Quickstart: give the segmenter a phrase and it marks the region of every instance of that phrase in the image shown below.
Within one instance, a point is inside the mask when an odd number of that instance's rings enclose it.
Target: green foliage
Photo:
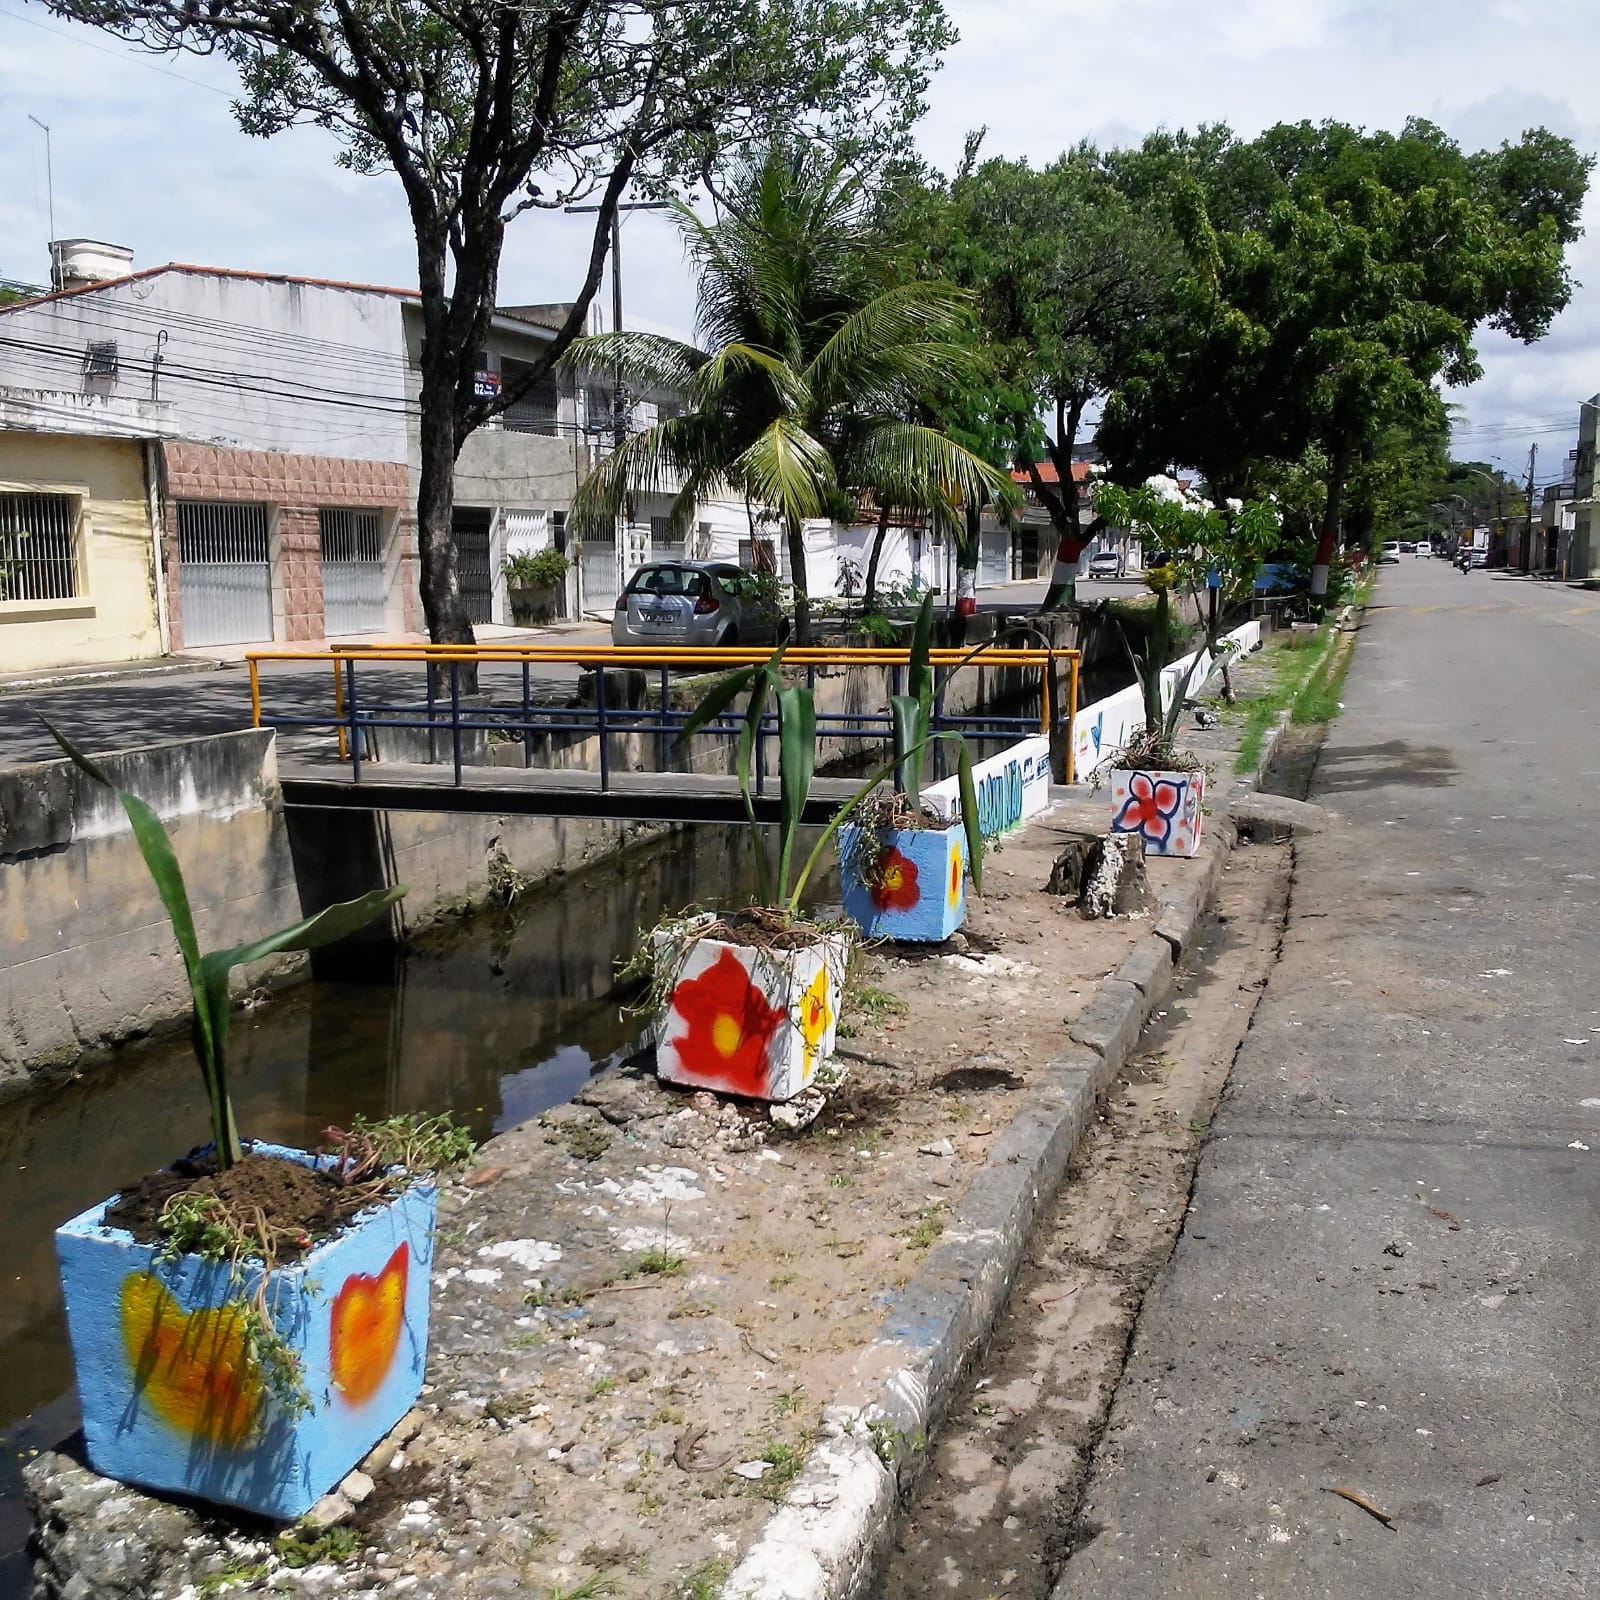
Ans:
[[[1226,659],[1220,635],[1224,604],[1250,595],[1259,564],[1277,543],[1282,525],[1275,505],[1260,501],[1213,504],[1169,479],[1159,477],[1130,490],[1110,483],[1100,489],[1099,508],[1110,523],[1132,529],[1149,549],[1159,547],[1166,551],[1166,565],[1146,570],[1146,582],[1157,596],[1154,624],[1135,635],[1118,619],[1119,634],[1142,691],[1146,721],[1134,764],[1180,768],[1189,764],[1174,745],[1185,702],[1203,658]],[[1175,590],[1207,595],[1205,645],[1164,700],[1163,672],[1176,655],[1169,594]]]
[[[928,507],[1008,488],[1006,475],[912,416],[921,395],[935,384],[954,384],[966,369],[970,299],[950,285],[924,281],[893,283],[870,228],[862,183],[831,157],[776,144],[737,173],[720,220],[707,225],[684,208],[679,214],[688,252],[699,279],[698,347],[644,332],[598,335],[577,342],[569,360],[595,370],[618,370],[628,382],[687,395],[690,410],[629,438],[584,479],[570,512],[574,528],[610,527],[633,494],[674,492],[673,522],[686,526],[697,500],[722,485],[775,515],[789,539],[799,641],[805,643],[808,614],[802,523],[812,517],[847,513],[850,497],[871,490],[882,504]]]
[[[1358,474],[1383,456],[1386,430],[1438,429],[1437,384],[1470,383],[1479,373],[1473,338],[1483,324],[1528,342],[1541,336],[1573,290],[1565,258],[1593,164],[1566,141],[1537,129],[1515,145],[1467,157],[1436,126],[1414,120],[1399,134],[1369,133],[1336,123],[1281,125],[1244,142],[1223,128],[1154,136],[1116,161],[1124,185],[1185,196],[1178,222],[1188,261],[1176,287],[1173,318],[1141,344],[1104,412],[1099,443],[1129,478],[1166,470],[1177,461],[1199,468],[1215,494],[1248,495],[1264,470],[1321,453],[1317,561],[1329,560],[1347,491],[1352,492],[1358,534],[1382,485],[1361,485]]]
[[[385,1173],[392,1181],[404,1181],[406,1177],[440,1173],[470,1163],[477,1146],[469,1131],[455,1121],[451,1114],[401,1113],[375,1120],[358,1113],[345,1130],[330,1129],[325,1151],[336,1158],[335,1170],[346,1183]]]
[[[325,1563],[339,1564],[352,1559],[363,1547],[363,1537],[356,1529],[340,1524],[310,1536],[295,1530],[288,1530],[278,1536],[276,1548],[283,1565],[290,1568],[301,1569]]]
[[[507,557],[503,563],[503,571],[509,583],[519,587],[552,587],[561,584],[571,564],[563,553],[552,548],[544,548],[533,554],[521,553]]]
[[[952,741],[956,745],[958,765],[958,790],[969,866],[975,886],[981,894],[983,846],[970,751],[959,732],[932,732],[931,725],[934,700],[934,674],[930,663],[934,600],[931,592],[925,596],[919,612],[909,653],[907,681],[911,693],[890,696],[892,742],[896,779],[913,814],[920,813],[922,776],[927,748],[935,740]],[[969,653],[968,659],[987,648],[987,642]]]
[[[976,295],[986,337],[985,378],[965,416],[955,407],[952,434],[981,452],[1004,439],[1009,463],[1031,471],[1031,490],[1074,560],[1096,531],[1080,523],[1081,490],[1070,467],[1085,415],[1122,377],[1138,336],[1161,324],[1181,262],[1167,194],[1131,193],[1119,183],[1111,160],[1085,143],[1036,171],[1024,161],[979,160],[980,134],[970,137],[962,164],[948,184],[921,171],[902,175],[893,207],[902,232],[921,240],[930,271],[948,277]],[[1064,585],[1046,595],[1046,610],[1072,598]],[[1042,460],[1055,469],[1053,476],[1035,469]]]
[[[393,172],[409,207],[416,246],[422,329],[419,528],[424,606],[435,639],[471,638],[452,560],[449,473],[462,439],[543,382],[584,327],[602,272],[615,205],[630,184],[651,195],[687,194],[709,182],[720,192],[727,167],[754,144],[778,136],[822,146],[869,167],[898,145],[920,111],[929,76],[955,35],[938,0],[697,0],[692,6],[617,0],[526,0],[514,5],[439,5],[436,0],[238,0],[200,7],[183,0],[55,0],[56,10],[154,50],[218,51],[237,66],[243,87],[234,112],[245,131],[266,138],[298,124],[317,124],[336,141],[340,163],[358,173]],[[571,309],[542,356],[491,396],[480,396],[474,376],[494,312],[506,227],[528,211],[550,212],[592,195],[599,204],[585,270],[565,297]],[[444,479],[442,503],[426,489],[436,473]]]
[[[140,798],[117,787],[102,768],[81,752],[45,718],[39,718],[71,761],[90,778],[114,791],[128,817],[135,838],[173,928],[189,981],[192,1003],[192,1041],[209,1099],[217,1162],[225,1170],[241,1157],[241,1145],[229,1090],[227,1050],[230,1015],[229,975],[234,967],[250,964],[278,952],[308,951],[341,939],[390,910],[406,892],[405,885],[372,893],[337,905],[252,943],[206,954],[200,951],[186,886],[172,844],[156,812]]]
[[[670,1592],[670,1600],[715,1600],[728,1574],[727,1563],[719,1558],[710,1558],[686,1575],[676,1581]]]

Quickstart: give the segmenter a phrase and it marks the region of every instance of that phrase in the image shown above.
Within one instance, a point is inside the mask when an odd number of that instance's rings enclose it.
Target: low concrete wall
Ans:
[[[63,760],[0,770],[0,926],[6,937],[0,975],[0,1100],[29,1089],[39,1074],[74,1065],[81,1055],[187,1015],[188,991],[174,936],[117,797]],[[249,731],[138,749],[102,758],[112,780],[147,800],[167,825],[187,880],[201,948],[226,947],[296,919],[300,902],[283,815],[271,732]],[[289,956],[240,976],[252,984],[283,971],[297,960]]]

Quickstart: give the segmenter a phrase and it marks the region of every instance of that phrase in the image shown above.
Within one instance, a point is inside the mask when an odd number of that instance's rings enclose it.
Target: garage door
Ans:
[[[179,575],[183,641],[187,647],[270,641],[272,637],[272,605],[266,506],[258,504],[191,502],[180,501],[176,504],[179,542]]]
[[[380,631],[384,628],[386,591],[381,520],[378,511],[325,507],[319,513],[325,632],[333,636]]]

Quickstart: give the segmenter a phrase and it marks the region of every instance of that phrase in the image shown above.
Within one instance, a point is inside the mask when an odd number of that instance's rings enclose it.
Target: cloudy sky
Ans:
[[[1107,0],[946,0],[962,36],[936,79],[919,137],[935,165],[953,165],[969,127],[988,125],[985,152],[1047,160],[1078,139],[1131,143],[1153,128],[1225,121],[1247,136],[1279,120],[1335,118],[1394,129],[1410,114],[1432,118],[1468,147],[1490,146],[1539,124],[1600,150],[1600,75],[1591,71],[1595,0]],[[405,210],[391,178],[355,178],[334,168],[331,142],[309,129],[264,142],[245,137],[231,120],[229,72],[209,61],[149,59],[20,0],[0,0],[0,276],[37,283],[48,276],[44,137],[29,114],[52,126],[57,235],[88,235],[132,246],[138,266],[173,260],[395,284],[416,283]],[[1485,379],[1451,396],[1465,409],[1456,452],[1521,470],[1531,443],[1540,445],[1539,480],[1555,478],[1574,439],[1578,400],[1600,390],[1600,203],[1590,196],[1589,233],[1575,248],[1572,265],[1584,285],[1545,341],[1528,349],[1487,333],[1481,342]],[[630,321],[687,332],[693,302],[670,225],[644,213],[624,227],[624,284]],[[505,300],[560,300],[572,293],[587,240],[580,218],[528,216],[509,234],[501,282]]]

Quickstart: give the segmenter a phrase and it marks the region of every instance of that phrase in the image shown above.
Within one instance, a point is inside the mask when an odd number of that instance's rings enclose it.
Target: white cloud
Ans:
[[[1430,117],[1469,146],[1497,143],[1543,123],[1593,149],[1600,145],[1600,78],[1585,68],[1584,41],[1592,39],[1593,0],[1230,0],[1221,5],[1165,0],[946,0],[964,37],[934,81],[920,142],[936,165],[953,166],[969,128],[988,124],[987,151],[1045,161],[1079,138],[1128,143],[1154,128],[1226,122],[1247,136],[1278,120],[1334,118],[1397,129],[1409,114]],[[58,233],[99,235],[132,246],[142,264],[174,259],[380,282],[415,283],[415,263],[404,207],[392,179],[355,177],[334,167],[332,139],[309,129],[258,142],[239,133],[228,107],[233,78],[221,62],[151,60],[15,0],[0,0],[0,135],[13,158],[13,182],[0,189],[0,274],[38,281],[46,272],[43,143],[27,112],[53,125]],[[1453,397],[1467,408],[1462,448],[1519,462],[1538,424],[1558,430],[1541,438],[1541,456],[1554,464],[1570,444],[1579,398],[1600,390],[1600,204],[1587,210],[1598,235],[1579,241],[1572,263],[1584,285],[1547,340],[1529,350],[1487,333],[1482,340],[1485,379]],[[625,312],[630,323],[684,333],[693,323],[693,295],[671,219],[643,212],[624,224]],[[586,218],[539,214],[522,219],[507,235],[501,294],[506,301],[563,300],[579,283],[590,240]]]

